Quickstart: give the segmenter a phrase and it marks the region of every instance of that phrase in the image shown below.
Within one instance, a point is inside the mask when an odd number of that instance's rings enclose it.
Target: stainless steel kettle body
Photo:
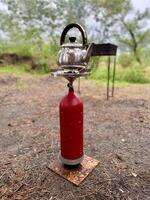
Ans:
[[[74,23],[67,25],[63,31],[60,40],[61,48],[58,54],[57,64],[63,68],[82,68],[86,67],[90,58],[91,53],[93,45],[95,45],[92,43],[88,48],[87,39],[87,35],[85,31],[81,25]],[[74,37],[69,37],[70,43],[63,43],[65,42],[65,38],[67,33],[71,28],[78,28],[81,33],[82,37],[82,44],[76,42],[76,38]]]

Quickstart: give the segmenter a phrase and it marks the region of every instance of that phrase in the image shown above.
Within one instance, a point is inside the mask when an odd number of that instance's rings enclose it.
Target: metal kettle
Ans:
[[[63,68],[73,69],[84,68],[86,67],[90,58],[90,57],[94,43],[91,43],[88,47],[87,40],[87,35],[85,31],[81,25],[75,23],[71,23],[65,27],[61,35],[60,42],[61,48],[58,54],[57,64]],[[76,37],[71,37],[69,38],[70,42],[68,43],[63,43],[65,42],[65,38],[67,33],[71,28],[79,28],[77,29],[81,32],[82,38],[82,44],[77,42],[76,41]]]

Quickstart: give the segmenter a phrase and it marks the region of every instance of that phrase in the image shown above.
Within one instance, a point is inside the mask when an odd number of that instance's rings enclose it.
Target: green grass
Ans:
[[[27,70],[29,67],[30,66],[22,64],[20,65],[10,65],[0,66],[0,73],[3,74],[10,74],[21,75],[29,73]]]
[[[31,66],[24,64],[20,64],[16,65],[10,65],[0,66],[0,74],[9,74],[16,75],[20,76],[29,74],[32,75],[38,76],[47,74],[47,71],[46,71],[42,69],[40,70],[41,69],[37,70],[38,69],[34,70],[31,70]]]
[[[127,86],[130,84],[141,84],[150,83],[150,67],[144,68],[145,69],[141,68],[142,69],[135,67],[129,68],[122,68],[117,66],[116,71],[116,75],[115,84],[121,87]],[[30,74],[35,76],[39,76],[44,75],[50,73],[50,70],[49,70],[47,65],[38,66],[35,70],[31,69],[31,66],[30,66],[26,64],[19,64],[17,65],[10,65],[0,66],[0,74],[12,74],[22,76],[20,75]],[[107,76],[107,67],[102,66],[94,70],[88,78],[94,80],[95,83],[101,86],[106,86]],[[112,83],[112,69],[111,67],[110,76],[110,86]]]
[[[116,66],[116,82],[123,83],[121,84],[125,85],[125,83],[131,83],[135,84],[140,83],[138,84],[150,83],[150,72],[148,76],[147,73],[145,73],[144,69],[139,67],[132,67],[124,68]],[[103,67],[99,67],[92,72],[90,78],[94,80],[102,81],[102,82],[107,80],[107,66],[101,66]],[[110,79],[112,82],[112,70],[111,68],[110,75]]]
[[[8,53],[12,54],[12,53],[24,56],[32,57],[35,51],[35,49],[30,41],[21,41],[17,43],[4,43],[6,44],[0,43],[0,53]]]
[[[49,73],[48,68],[47,70],[47,66],[45,69],[45,66],[40,68],[38,68],[34,70],[31,69],[31,66],[24,64],[20,64],[16,65],[8,65],[0,66],[0,74],[4,74],[19,75],[19,76],[27,74],[38,76],[44,75]]]

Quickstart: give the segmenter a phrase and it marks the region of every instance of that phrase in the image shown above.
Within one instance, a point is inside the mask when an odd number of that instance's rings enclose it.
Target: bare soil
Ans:
[[[85,153],[89,156],[97,159],[101,162],[79,187],[74,185],[55,174],[47,166],[58,156],[59,148],[59,122],[58,107],[60,99],[67,93],[66,81],[62,79],[54,79],[47,76],[42,78],[6,76],[0,76],[0,199],[5,200],[146,200],[150,199],[150,85],[136,85],[123,88],[116,88],[115,97],[106,102],[106,88],[97,86],[94,82],[86,80],[81,81],[81,93],[80,95],[84,102],[84,138],[85,142],[84,147]],[[75,83],[75,89],[77,89],[77,83]]]

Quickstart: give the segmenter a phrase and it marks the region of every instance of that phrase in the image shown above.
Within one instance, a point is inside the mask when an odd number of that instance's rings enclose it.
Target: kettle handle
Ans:
[[[81,33],[83,42],[83,46],[86,46],[87,44],[87,35],[83,27],[79,24],[75,23],[70,23],[72,24],[67,25],[64,29],[61,35],[60,41],[60,45],[61,45],[65,42],[65,38],[68,31],[72,28],[78,28]]]

